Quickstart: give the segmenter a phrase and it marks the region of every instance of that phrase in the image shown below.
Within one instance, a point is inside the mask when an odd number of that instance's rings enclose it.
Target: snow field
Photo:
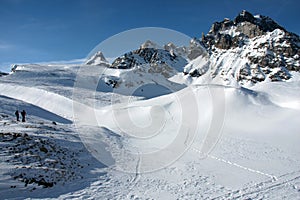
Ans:
[[[300,118],[299,107],[294,103],[299,101],[298,92],[299,83],[295,80],[291,82],[273,83],[265,83],[249,89],[216,85],[194,85],[174,93],[148,99],[130,99],[120,95],[107,101],[120,103],[100,105],[92,101],[87,104],[84,96],[106,98],[107,93],[90,91],[86,88],[78,91],[78,98],[72,99],[56,92],[46,85],[38,89],[2,81],[0,85],[1,105],[1,148],[7,150],[1,155],[13,162],[1,161],[1,194],[5,198],[23,198],[27,197],[44,198],[140,199],[171,199],[211,198],[220,199],[273,199],[279,197],[291,199],[299,199],[300,177],[299,142],[298,126]],[[13,112],[16,108],[20,109],[25,108],[28,112],[28,122],[23,124],[14,122]],[[69,175],[63,181],[49,172],[61,170],[60,165],[54,163],[63,161]],[[26,154],[22,159],[12,157],[13,153],[9,146],[20,144],[29,139],[26,144],[15,149]],[[41,175],[47,183],[53,183],[52,187],[44,188],[36,177]],[[13,179],[11,175],[18,176],[24,172],[26,178]],[[222,97],[225,101],[213,101]],[[39,156],[42,160],[35,160],[35,156]],[[76,167],[77,163],[84,168]],[[38,167],[41,163],[45,168]],[[55,126],[52,121],[58,122]]]

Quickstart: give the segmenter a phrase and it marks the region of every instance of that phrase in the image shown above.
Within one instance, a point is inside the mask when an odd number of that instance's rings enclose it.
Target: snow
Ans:
[[[163,48],[154,42],[149,40],[147,40],[147,41],[143,43],[143,44],[139,47],[143,49],[144,48],[152,48],[157,49],[161,49]]]
[[[241,87],[228,78],[229,85],[204,84],[198,80],[186,80],[178,74],[168,79],[156,74],[139,73],[136,69],[127,70],[109,69],[103,72],[101,66],[71,65],[24,65],[11,75],[0,78],[0,135],[1,155],[0,194],[3,199],[43,198],[50,199],[179,199],[300,199],[300,160],[299,133],[300,111],[299,80],[296,75],[289,82],[262,82],[249,89]],[[219,61],[211,61],[218,66],[222,61],[230,65],[231,75],[244,63],[243,59],[236,62],[229,52],[223,54]],[[110,90],[105,80],[112,76],[134,84],[130,86],[124,84]],[[14,121],[14,113],[16,109],[28,111],[28,120],[24,123]],[[206,65],[206,61],[200,58],[189,63],[200,68]],[[46,183],[54,183],[46,187],[37,183],[42,177]],[[99,75],[104,72],[98,83]],[[144,81],[140,86],[138,81]],[[16,147],[15,151],[9,147]],[[65,175],[60,175],[65,170]]]
[[[228,29],[223,31],[220,31],[220,34],[227,34],[231,36],[232,37],[239,36],[240,34],[241,33],[235,30],[238,29],[234,26],[232,26]]]
[[[84,63],[87,65],[96,65],[107,64],[105,65],[109,66],[109,62],[106,59],[101,51],[98,51],[97,53],[90,58]]]
[[[276,28],[273,32],[268,32],[264,35],[259,36],[252,38],[247,38],[241,39],[244,45],[225,50],[212,47],[212,51],[208,58],[205,58],[200,56],[187,64],[184,70],[187,73],[191,74],[195,69],[202,73],[199,78],[182,78],[181,82],[189,84],[200,84],[213,83],[230,85],[235,87],[239,85],[246,87],[251,87],[258,83],[252,80],[260,80],[257,82],[265,82],[266,83],[271,81],[271,75],[272,75],[279,71],[287,71],[281,67],[283,66],[276,67],[272,67],[272,63],[277,63],[284,62],[294,66],[299,66],[300,64],[297,55],[289,57],[288,55],[283,55],[276,52],[273,48],[274,47],[286,48],[292,46],[283,39],[287,37],[284,31]],[[269,57],[271,61],[270,66],[266,65],[263,70],[258,61],[265,57]],[[239,34],[234,26],[227,30],[220,32],[224,34],[237,35]],[[248,76],[239,76],[241,69],[245,68],[249,68]],[[178,77],[177,76],[177,82],[179,82]],[[298,72],[294,75],[297,76]],[[264,71],[270,71],[267,73]]]

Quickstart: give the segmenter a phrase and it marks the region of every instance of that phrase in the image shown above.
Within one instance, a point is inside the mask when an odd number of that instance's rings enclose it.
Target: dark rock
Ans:
[[[264,31],[265,32],[271,32],[275,30],[276,29],[278,29],[286,31],[282,26],[278,25],[275,21],[270,18],[265,16],[261,16],[261,20],[257,20],[256,24],[257,23],[259,25],[260,29]]]
[[[215,57],[221,52],[217,49],[225,50],[234,49],[240,46],[240,49],[236,49],[236,52],[242,52],[245,45],[256,40],[255,47],[253,49],[254,53],[248,53],[245,58],[249,61],[247,64],[240,69],[236,79],[239,82],[249,81],[255,83],[263,81],[267,78],[269,78],[273,81],[279,81],[291,79],[290,71],[296,71],[300,72],[299,60],[300,58],[300,39],[298,35],[287,31],[270,18],[265,16],[254,16],[249,12],[243,11],[233,20],[225,19],[220,22],[214,22],[209,32],[201,37],[202,41],[201,42],[208,52]],[[227,76],[225,71],[230,71],[230,68],[226,69],[216,69],[211,75],[213,79],[218,74]],[[196,77],[201,76],[200,72],[196,70],[189,72],[190,76]],[[265,37],[266,35],[270,35],[263,40],[260,41],[255,38]]]
[[[213,23],[213,24],[210,30],[210,33],[217,34],[220,30],[222,27],[222,23],[220,22],[217,22]]]
[[[247,22],[254,23],[255,21],[255,19],[253,15],[249,12],[245,10],[244,10],[234,19],[234,23],[237,24],[243,22]]]
[[[109,81],[108,79],[106,83],[105,81],[105,83],[113,88],[115,88],[118,83],[116,80],[113,80],[109,79]]]
[[[1,72],[0,70],[0,78],[1,76],[5,76],[9,75],[9,73]]]
[[[113,62],[111,66],[112,68],[123,69],[128,69],[133,68],[136,64],[140,64],[135,62],[137,61],[135,60],[132,52],[129,53],[124,55],[125,56],[119,57]]]
[[[278,81],[287,80],[291,78],[291,74],[285,69],[283,69],[279,71],[274,74],[270,75],[270,77],[268,77],[272,80],[270,81]]]
[[[218,48],[223,49],[228,49],[232,47],[233,47],[232,44],[232,39],[230,35],[226,34],[218,34],[216,40],[215,46]]]
[[[211,48],[214,44],[217,48],[226,49],[237,47],[240,42],[238,41],[239,37],[234,37],[235,42],[229,42],[234,40],[233,38],[229,38],[228,35],[220,32],[228,30],[232,27],[236,27],[236,31],[242,33],[243,37],[247,36],[249,38],[260,36],[268,32],[275,31],[273,30],[278,29],[286,31],[282,26],[278,25],[275,21],[268,17],[262,16],[256,18],[249,12],[244,10],[232,21],[228,19],[224,19],[223,21],[213,23],[212,27],[207,35],[202,35],[202,42],[206,45],[204,46]]]
[[[247,64],[241,68],[239,72],[238,79],[239,80],[241,80],[245,78],[246,77],[251,75],[251,72],[249,64]]]
[[[200,72],[196,69],[190,73],[188,74],[193,77],[197,77],[201,76]]]
[[[134,51],[127,53],[122,56],[117,58],[112,64],[111,66],[112,68],[123,69],[130,69],[136,67],[134,66],[148,65],[146,64],[153,65],[157,65],[161,64],[164,65],[168,65],[171,67],[178,65],[178,63],[182,63],[182,69],[186,63],[187,65],[187,61],[183,58],[173,53],[172,54],[168,51],[163,49],[145,48],[141,48]]]
[[[250,23],[251,22],[244,22],[243,24],[239,24],[235,27],[237,27],[236,31],[240,32],[247,36],[247,37],[251,38],[262,35],[264,32],[262,31],[258,25]]]
[[[45,152],[43,153],[48,153],[47,147],[46,149],[43,145],[41,148],[40,146],[40,151]]]

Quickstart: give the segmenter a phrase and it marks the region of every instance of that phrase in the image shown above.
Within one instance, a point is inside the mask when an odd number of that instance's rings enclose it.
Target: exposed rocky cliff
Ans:
[[[246,11],[242,11],[235,19],[231,20],[227,18],[220,22],[215,22],[212,26],[208,34],[202,36],[201,44],[206,48],[210,55],[210,64],[209,69],[211,78],[219,77],[225,81],[231,81],[228,79],[233,79],[243,86],[245,84],[250,85],[266,80],[273,81],[287,80],[291,78],[291,72],[295,71],[300,72],[299,56],[300,54],[300,40],[299,36],[293,33],[289,32],[269,17],[258,15],[254,16],[250,13]],[[187,72],[190,76],[203,76],[203,66],[190,65],[186,68]],[[198,73],[197,71],[202,71],[202,73]]]
[[[123,69],[131,69],[138,66],[145,65],[149,66],[149,69],[153,71],[159,71],[163,68],[170,68],[170,70],[175,70],[179,72],[182,72],[185,65],[188,63],[186,59],[179,55],[174,53],[174,52],[163,49],[157,48],[157,45],[154,45],[154,43],[146,40],[146,43],[142,44],[140,48],[136,50],[127,53],[122,56],[115,59],[110,68]]]

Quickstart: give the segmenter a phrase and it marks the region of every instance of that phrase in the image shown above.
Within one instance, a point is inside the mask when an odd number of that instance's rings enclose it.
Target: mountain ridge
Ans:
[[[266,81],[286,81],[292,78],[292,72],[300,72],[300,62],[299,58],[300,52],[300,39],[297,34],[289,32],[282,26],[269,17],[261,15],[253,15],[249,12],[244,10],[232,20],[226,18],[222,21],[214,23],[208,33],[200,38],[195,38],[191,39],[189,46],[178,47],[171,42],[161,47],[154,42],[149,40],[142,44],[139,49],[127,53],[115,59],[112,64],[106,67],[118,69],[131,69],[138,66],[143,65],[155,66],[156,71],[160,71],[166,64],[171,71],[175,68],[178,73],[183,73],[183,79],[193,78],[193,82],[199,83],[216,82],[220,82],[226,85],[238,85],[246,87],[250,87],[258,83]],[[171,78],[168,74],[165,78]],[[194,80],[196,77],[201,80]]]
[[[291,72],[300,72],[300,65],[299,61],[300,47],[299,49],[300,39],[298,35],[287,31],[287,30],[268,17],[260,15],[253,16],[250,12],[244,10],[236,17],[232,20],[227,18],[220,22],[214,22],[210,30],[206,35],[202,34],[201,43],[209,52],[210,62],[209,67],[210,71],[210,75],[206,74],[209,70],[204,71],[202,66],[188,66],[191,70],[185,73],[193,77],[199,77],[205,74],[213,79],[218,76],[226,83],[233,81],[240,85],[251,86],[257,83],[265,81],[277,81],[288,80],[292,77]],[[235,59],[229,62],[230,57]]]

